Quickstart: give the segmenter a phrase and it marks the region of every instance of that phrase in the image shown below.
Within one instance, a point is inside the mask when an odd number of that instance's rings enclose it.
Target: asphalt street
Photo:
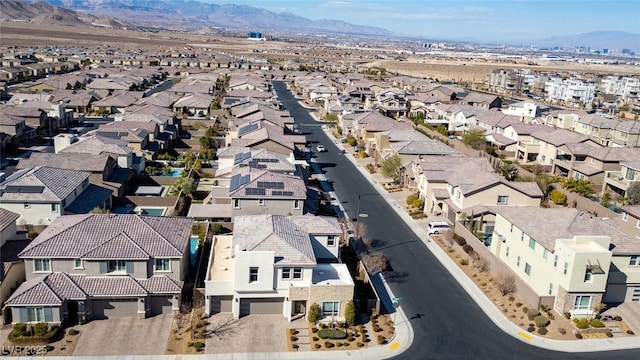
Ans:
[[[328,152],[312,153],[325,175],[332,184],[336,194],[350,218],[356,218],[358,213],[367,215],[357,218],[366,225],[367,237],[371,238],[374,250],[383,251],[389,260],[390,269],[385,274],[394,295],[402,298],[401,304],[414,329],[415,340],[409,349],[396,358],[401,359],[606,359],[640,359],[640,351],[630,350],[584,353],[567,353],[550,351],[529,345],[501,331],[485,314],[389,205],[346,157],[333,143],[320,129],[320,125],[287,89],[284,82],[274,81],[274,87],[280,100],[310,141],[314,143],[312,151],[319,142],[327,148]]]

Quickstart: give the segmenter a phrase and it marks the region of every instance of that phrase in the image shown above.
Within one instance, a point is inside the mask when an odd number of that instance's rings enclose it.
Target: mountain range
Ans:
[[[221,28],[227,30],[258,31],[264,33],[281,33],[292,32],[334,34],[348,34],[374,36],[389,36],[394,34],[390,31],[379,27],[356,25],[337,20],[312,20],[290,13],[276,13],[265,9],[243,5],[225,4],[221,5],[192,0],[43,0],[48,4],[89,14],[107,16],[117,15],[118,19],[147,26],[161,26],[167,28],[178,28],[188,30],[196,30],[203,27]],[[28,0],[34,5],[43,1]]]

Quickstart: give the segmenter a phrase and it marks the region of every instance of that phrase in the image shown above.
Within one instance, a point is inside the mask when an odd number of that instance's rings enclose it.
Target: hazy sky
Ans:
[[[207,2],[222,4],[234,3],[260,7],[276,12],[288,12],[311,19],[335,19],[357,24],[379,26],[398,33],[436,39],[446,39],[500,42],[540,39],[556,35],[568,35],[593,31],[608,31],[617,30],[640,34],[640,0],[613,1],[603,0],[479,0],[473,1],[451,0],[253,0],[200,0]]]

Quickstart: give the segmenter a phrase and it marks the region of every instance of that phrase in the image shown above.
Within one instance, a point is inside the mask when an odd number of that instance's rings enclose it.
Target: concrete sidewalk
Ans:
[[[352,154],[346,156],[356,167],[373,185],[380,194],[422,241],[433,254],[450,272],[456,280],[495,324],[503,331],[519,340],[535,346],[552,350],[568,352],[587,352],[628,349],[640,349],[640,340],[637,336],[631,337],[582,340],[554,340],[540,337],[532,333],[524,331],[505,317],[501,311],[491,301],[437,244],[433,242],[426,232],[423,219],[417,221],[410,217],[403,207],[402,202],[398,203],[392,194],[388,193],[380,183]],[[326,135],[333,139],[333,134],[323,126]],[[340,149],[344,148],[340,141],[334,142]]]

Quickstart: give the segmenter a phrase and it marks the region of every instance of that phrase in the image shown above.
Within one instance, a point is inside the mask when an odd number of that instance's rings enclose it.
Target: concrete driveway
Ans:
[[[82,332],[81,337],[74,352],[74,356],[106,355],[157,355],[165,353],[168,338],[171,328],[173,315],[158,315],[148,319],[120,318],[92,321],[87,324],[74,327]]]
[[[243,317],[237,320],[232,319],[231,313],[220,313],[212,315],[207,321],[209,322],[208,331],[208,335],[205,344],[205,354],[234,353],[242,353],[259,352],[263,353],[272,352],[287,352],[287,345],[285,335],[285,328],[292,327],[282,315],[252,315]]]

